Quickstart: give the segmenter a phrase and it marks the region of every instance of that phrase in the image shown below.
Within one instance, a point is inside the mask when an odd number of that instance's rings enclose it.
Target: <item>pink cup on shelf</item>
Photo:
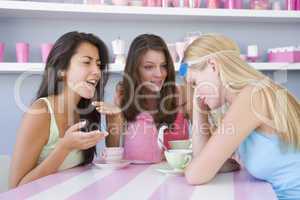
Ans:
[[[173,0],[171,1],[173,6],[176,7],[186,7],[184,6],[188,7],[184,4],[186,4],[186,1],[184,0]]]
[[[269,6],[269,0],[250,0],[250,9],[259,10],[267,10]]]
[[[241,0],[224,0],[224,8],[229,9],[242,9],[243,7],[243,1]]]
[[[235,8],[238,9],[243,9],[243,0],[236,0],[235,4]]]
[[[190,9],[191,8],[200,8],[201,4],[201,0],[191,0],[193,1],[188,1]],[[192,2],[193,5],[189,4]]]
[[[156,6],[158,7],[162,7],[163,1],[161,0],[156,0]],[[166,7],[166,6],[165,5],[165,7]]]
[[[297,8],[297,1],[295,0],[285,0],[285,6],[286,10],[296,10]]]
[[[210,9],[213,9],[220,8],[220,0],[206,0],[206,7]]]
[[[4,43],[0,42],[0,62],[3,62],[4,57],[4,53],[5,45]]]
[[[144,3],[143,2],[144,6],[152,7],[156,7],[156,0],[145,0],[143,1]]]
[[[129,3],[129,1],[127,0],[112,0],[113,5],[123,6],[127,6]]]
[[[298,10],[299,12],[300,8],[300,0],[297,0],[296,3],[296,10]]]
[[[25,63],[29,61],[29,44],[24,42],[20,42],[16,44],[16,54],[17,62],[21,63]]]
[[[51,43],[42,43],[41,45],[41,49],[42,61],[44,64],[47,60],[48,56],[50,52],[53,47],[53,44]]]

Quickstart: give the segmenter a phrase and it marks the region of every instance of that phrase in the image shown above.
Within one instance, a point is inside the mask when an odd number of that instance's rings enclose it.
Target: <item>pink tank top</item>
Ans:
[[[161,161],[162,159],[163,152],[160,148],[157,141],[158,136],[158,132],[153,118],[150,114],[146,112],[142,112],[137,116],[135,121],[128,124],[128,128],[125,133],[124,144],[124,158],[128,160],[140,161],[148,163],[156,163]],[[166,131],[164,135],[164,142],[168,148],[169,146],[168,141],[175,140],[184,139],[188,139],[188,122],[184,117],[184,113],[178,113],[173,125],[174,131]]]

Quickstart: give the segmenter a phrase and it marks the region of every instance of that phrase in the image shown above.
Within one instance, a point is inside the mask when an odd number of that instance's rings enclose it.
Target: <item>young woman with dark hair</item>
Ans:
[[[94,157],[96,150],[95,146],[101,140],[105,139],[108,133],[99,131],[100,115],[91,104],[92,99],[100,101],[103,99],[103,93],[107,78],[108,54],[106,46],[99,38],[91,34],[75,32],[69,32],[60,37],[56,42],[48,57],[41,84],[35,100],[24,115],[23,120],[19,129],[11,166],[10,182],[11,187],[15,187],[56,172],[56,171],[66,169],[80,165],[91,163]]]
[[[158,128],[165,124],[168,128],[163,137],[165,145],[169,146],[168,141],[173,140],[188,139],[188,123],[185,117],[181,96],[180,88],[176,86],[175,79],[175,70],[174,65],[166,44],[161,37],[151,34],[142,34],[135,38],[131,44],[128,54],[123,79],[119,85],[116,96],[115,103],[120,107],[122,111],[120,115],[116,114],[114,115],[118,120],[108,120],[109,129],[113,127],[115,130],[110,133],[117,135],[122,132],[122,128],[114,128],[122,125],[127,124],[124,131],[124,147],[125,159],[141,162],[153,163],[160,162],[162,158],[162,151],[159,147],[157,142],[158,134]],[[98,110],[102,112],[112,112],[117,113],[117,110],[110,106],[103,104],[97,104]],[[109,122],[115,122],[120,121],[116,124]]]

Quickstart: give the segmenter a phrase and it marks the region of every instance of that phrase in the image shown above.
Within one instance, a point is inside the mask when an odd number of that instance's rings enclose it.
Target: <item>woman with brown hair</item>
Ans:
[[[162,157],[162,151],[157,144],[158,128],[163,125],[167,125],[168,129],[165,133],[163,139],[166,146],[169,146],[168,141],[173,140],[188,139],[188,123],[185,117],[182,100],[179,97],[181,96],[179,88],[175,85],[175,72],[174,65],[166,44],[161,37],[151,34],[142,34],[135,38],[131,44],[127,59],[122,83],[119,85],[116,96],[116,104],[123,110],[120,115],[109,116],[112,118],[117,117],[121,120],[118,125],[126,124],[124,141],[125,159],[133,160],[137,162],[142,162],[153,163],[161,161]],[[104,104],[98,104],[98,111],[103,112],[108,110]],[[116,131],[110,131],[111,134],[121,133],[121,128]],[[116,124],[108,123],[109,127],[116,127]]]

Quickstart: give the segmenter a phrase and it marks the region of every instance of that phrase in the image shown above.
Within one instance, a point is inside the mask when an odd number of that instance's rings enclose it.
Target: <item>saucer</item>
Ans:
[[[97,167],[103,169],[108,169],[115,170],[119,169],[124,168],[131,164],[131,162],[127,160],[122,160],[118,162],[107,162],[104,160],[96,160],[92,163]]]
[[[154,163],[150,161],[138,160],[130,160],[131,165],[132,164],[143,165],[149,164],[153,164]]]
[[[160,165],[155,169],[155,170],[159,172],[164,174],[168,174],[182,176],[184,175],[184,170],[176,169],[172,168],[169,164],[165,163]]]

